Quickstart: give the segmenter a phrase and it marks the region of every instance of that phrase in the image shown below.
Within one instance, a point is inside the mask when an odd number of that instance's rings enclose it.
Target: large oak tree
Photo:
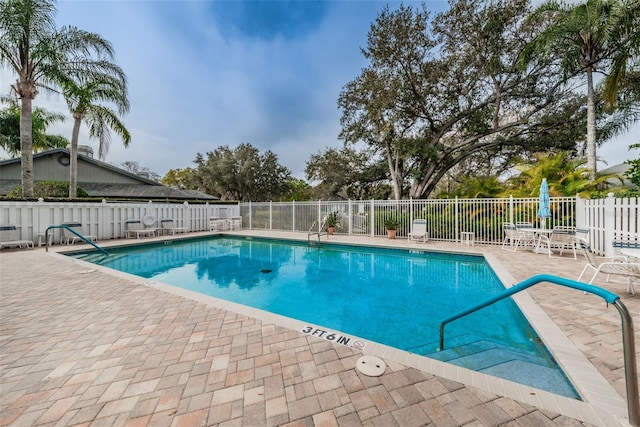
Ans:
[[[383,9],[370,29],[367,46],[362,50],[369,63],[356,78],[344,87],[338,102],[342,112],[340,137],[347,143],[365,143],[386,159],[396,198],[400,198],[407,179],[410,185],[410,196],[417,198],[428,197],[446,173],[455,166],[476,156],[497,158],[523,150],[530,153],[554,147],[571,150],[582,136],[578,130],[586,115],[582,96],[574,94],[563,82],[559,67],[551,61],[534,63],[524,71],[519,68],[518,59],[523,49],[537,34],[537,23],[525,20],[530,12],[526,0],[482,2],[463,0],[451,4],[450,9],[432,19],[425,7],[401,6],[396,10]]]

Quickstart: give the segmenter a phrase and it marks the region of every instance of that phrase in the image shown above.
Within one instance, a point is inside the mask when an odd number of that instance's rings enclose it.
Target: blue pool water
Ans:
[[[132,247],[110,249],[107,259],[96,252],[76,253],[72,255],[107,267],[318,325],[330,329],[518,382],[574,398],[579,397],[513,301],[507,299],[447,325],[445,350],[438,352],[439,324],[444,318],[505,290],[483,257],[427,252],[324,244],[320,245],[247,238],[210,237],[206,238],[168,241]]]

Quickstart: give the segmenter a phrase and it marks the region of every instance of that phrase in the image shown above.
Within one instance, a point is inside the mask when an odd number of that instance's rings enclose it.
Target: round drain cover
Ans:
[[[359,358],[356,363],[356,368],[363,374],[367,376],[375,377],[380,376],[385,372],[386,368],[386,364],[380,357],[366,355]]]

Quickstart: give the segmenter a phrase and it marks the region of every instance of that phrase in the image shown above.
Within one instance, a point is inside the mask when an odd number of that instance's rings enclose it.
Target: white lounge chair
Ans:
[[[411,231],[408,235],[409,240],[412,240],[426,242],[429,238],[429,234],[426,228],[427,224],[425,219],[415,219],[413,222]]]
[[[128,220],[125,222],[126,232],[126,236],[127,238],[136,236],[135,237],[139,239],[142,236],[146,236],[155,237],[156,228],[145,228],[144,224],[139,220]]]
[[[78,222],[66,222],[64,223],[60,224],[70,228],[81,235],[86,239],[90,241],[97,241],[97,236],[93,235],[89,235],[84,233],[82,224]],[[77,241],[83,241],[83,239],[68,229],[62,228],[61,244],[65,244],[69,245],[73,244]]]
[[[186,233],[187,229],[187,227],[176,227],[173,219],[161,219],[160,222],[161,226],[161,230],[163,233],[175,235],[177,233]]]
[[[594,271],[593,275],[588,283],[592,284],[598,274],[602,273],[607,275],[606,280],[608,283],[611,275],[618,275],[626,277],[628,285],[628,294],[634,294],[634,279],[640,279],[640,263],[635,263],[627,262],[625,258],[601,258],[602,262],[598,260],[591,250],[590,246],[585,242],[578,243],[583,250],[588,261],[577,280],[580,282],[586,271],[590,269]]]
[[[28,248],[33,249],[34,245],[32,241],[26,240],[21,240],[19,232],[16,226],[9,224],[0,225],[0,250],[4,247],[10,248],[11,247]]]

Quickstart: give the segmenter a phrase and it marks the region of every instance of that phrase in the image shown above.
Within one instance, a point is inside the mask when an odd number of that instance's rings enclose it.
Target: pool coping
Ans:
[[[489,392],[509,398],[595,425],[605,426],[626,424],[627,408],[625,401],[587,358],[540,307],[525,290],[512,297],[585,401],[576,400],[524,385],[411,353],[338,331],[334,332],[365,342],[366,346],[361,350],[363,354],[372,355]],[[304,328],[308,326],[319,329],[323,327],[184,289],[175,286],[126,273],[74,258],[65,255],[79,250],[75,247],[57,247],[50,254],[80,265],[126,279],[131,282],[246,316],[302,333]],[[513,276],[492,254],[480,251],[477,247],[461,247],[459,251],[419,247],[419,251],[483,256],[506,288],[517,283]],[[216,235],[244,236],[266,239],[305,242],[304,238],[293,235],[285,237],[267,236],[247,230],[241,233],[217,233]],[[324,241],[321,243],[396,249],[411,249],[416,248],[396,245],[383,245],[377,242]],[[109,242],[103,247],[129,246],[157,242],[152,240],[134,240],[128,241]],[[162,240],[179,240],[213,236],[208,233],[203,235],[165,236]]]

